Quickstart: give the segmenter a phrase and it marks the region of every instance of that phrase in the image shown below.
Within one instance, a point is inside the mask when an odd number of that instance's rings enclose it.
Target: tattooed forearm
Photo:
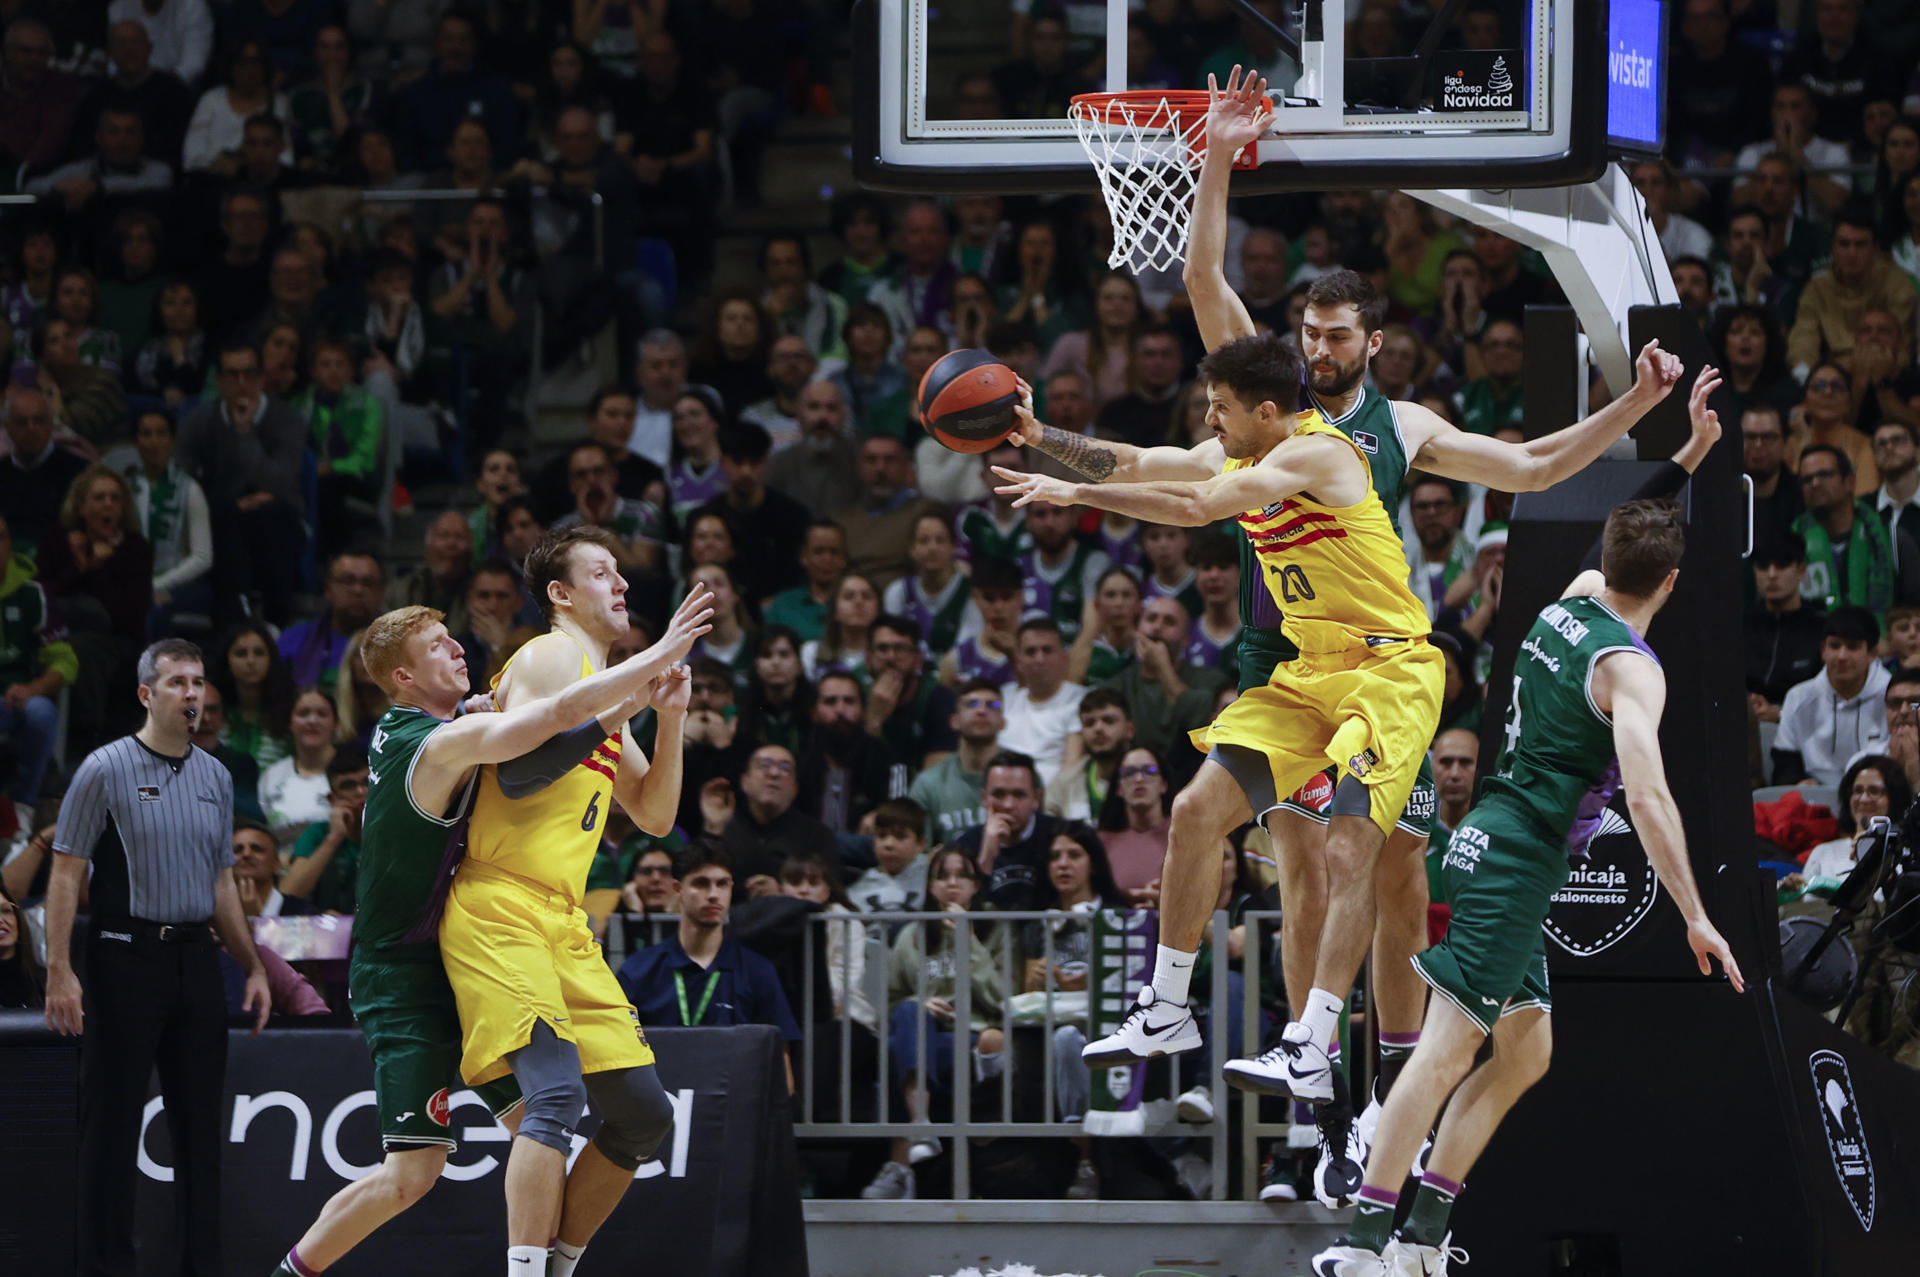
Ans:
[[[1055,458],[1096,482],[1104,482],[1112,476],[1119,461],[1113,445],[1090,437],[1070,433],[1049,425],[1044,426],[1038,439],[1030,444],[1040,451]]]

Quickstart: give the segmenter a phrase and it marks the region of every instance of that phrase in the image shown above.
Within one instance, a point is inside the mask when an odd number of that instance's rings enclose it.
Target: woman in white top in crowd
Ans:
[[[283,848],[293,842],[309,824],[329,819],[329,784],[325,769],[335,753],[338,718],[333,699],[318,687],[307,687],[296,694],[289,724],[294,752],[270,766],[261,776],[257,792],[271,830]]]
[[[1840,836],[1815,846],[1808,854],[1801,872],[1789,875],[1780,882],[1783,890],[1799,889],[1808,894],[1827,896],[1837,889],[1859,862],[1859,841],[1874,818],[1884,816],[1899,821],[1912,799],[1911,789],[1899,764],[1889,756],[1870,754],[1855,760],[1843,775],[1837,791],[1842,801],[1838,817]]]
[[[182,166],[187,171],[205,170],[225,178],[238,173],[246,119],[258,113],[270,113],[285,123],[292,119],[287,95],[272,92],[270,63],[266,47],[257,40],[244,39],[236,43],[227,56],[224,77],[201,95],[191,118],[182,148]],[[293,163],[290,143],[282,162]]]
[[[173,461],[175,428],[172,416],[156,407],[139,413],[134,441],[141,462],[127,473],[141,527],[154,549],[153,605],[155,610],[153,633],[166,633],[179,593],[192,587],[193,596],[204,605],[212,600],[203,581],[213,566],[209,508],[201,486]]]

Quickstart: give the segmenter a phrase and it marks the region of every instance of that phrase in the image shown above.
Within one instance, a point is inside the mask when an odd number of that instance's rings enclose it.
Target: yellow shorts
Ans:
[[[469,1085],[478,1085],[511,1072],[506,1056],[529,1043],[535,1021],[545,1021],[559,1037],[576,1044],[584,1074],[653,1063],[654,1057],[633,1009],[593,938],[585,913],[561,895],[533,881],[469,860],[461,865],[449,894],[440,929],[441,957],[457,1003],[463,1038],[461,1074]]]
[[[1218,745],[1238,745],[1266,755],[1275,794],[1283,800],[1330,763],[1368,786],[1371,818],[1389,836],[1403,811],[1435,732],[1444,688],[1444,654],[1424,640],[1306,654],[1276,666],[1269,683],[1245,691],[1208,726],[1191,732],[1191,741],[1204,752]]]

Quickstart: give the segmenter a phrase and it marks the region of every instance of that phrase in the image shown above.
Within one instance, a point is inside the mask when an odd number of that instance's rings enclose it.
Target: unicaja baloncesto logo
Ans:
[[[1875,1174],[1862,1117],[1846,1061],[1838,1052],[1822,1049],[1809,1056],[1809,1067],[1833,1166],[1839,1185],[1865,1232],[1872,1230],[1877,1200]]]
[[[1610,807],[1602,811],[1583,858],[1574,862],[1565,885],[1552,897],[1552,907],[1544,926],[1545,933],[1564,951],[1582,959],[1594,956],[1623,939],[1649,915],[1658,895],[1657,878],[1625,816]]]
[[[1518,104],[1517,88],[1506,51],[1456,51],[1452,69],[1443,72],[1438,105],[1440,110],[1514,110]]]

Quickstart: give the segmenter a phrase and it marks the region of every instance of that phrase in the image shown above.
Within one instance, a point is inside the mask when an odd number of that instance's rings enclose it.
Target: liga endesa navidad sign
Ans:
[[[649,1031],[662,1081],[674,1103],[675,1128],[592,1244],[602,1263],[617,1255],[648,1272],[764,1277],[806,1277],[807,1265],[790,1117],[777,1031],[758,1027]],[[381,1159],[367,1051],[357,1030],[287,1030],[231,1035],[223,1126],[223,1260],[228,1275],[254,1277],[270,1270],[337,1190],[372,1171]],[[343,1277],[403,1272],[421,1277],[494,1271],[506,1242],[503,1179],[510,1138],[470,1092],[454,1091],[444,1100],[448,1134],[460,1143],[435,1189],[330,1271]],[[169,1272],[173,1175],[168,1126],[157,1095],[147,1105],[139,1153],[142,1275]],[[72,1199],[48,1197],[44,1226],[72,1228]],[[587,1118],[581,1128],[589,1135],[598,1119]]]

